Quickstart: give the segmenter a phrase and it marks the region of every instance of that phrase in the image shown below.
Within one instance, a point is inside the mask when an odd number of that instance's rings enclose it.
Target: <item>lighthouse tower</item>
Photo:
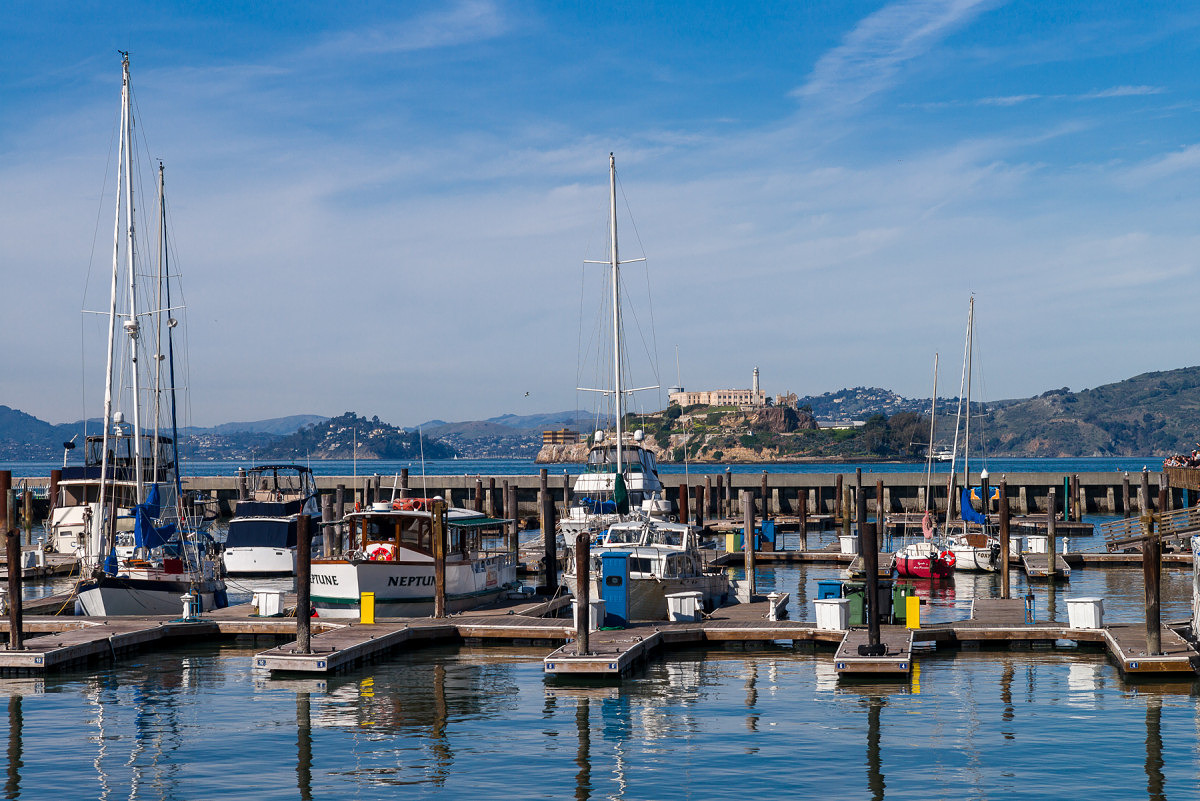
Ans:
[[[751,402],[755,405],[763,405],[759,379],[759,369],[756,365],[753,372]]]

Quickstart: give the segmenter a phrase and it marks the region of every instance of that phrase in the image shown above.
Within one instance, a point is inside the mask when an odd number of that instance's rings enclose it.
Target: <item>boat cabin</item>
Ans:
[[[432,561],[434,557],[434,522],[432,512],[386,508],[348,514],[345,519],[348,528],[346,550],[355,559],[375,561]],[[492,518],[469,510],[449,509],[446,518],[446,557],[448,561],[468,561],[510,552],[503,528],[512,521]]]

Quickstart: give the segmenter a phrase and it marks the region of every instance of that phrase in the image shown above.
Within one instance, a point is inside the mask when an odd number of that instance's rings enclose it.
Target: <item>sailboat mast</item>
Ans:
[[[934,450],[937,390],[939,354],[935,352],[935,357],[933,381],[933,396],[931,402],[931,415],[929,444],[927,452],[927,469],[925,493],[926,497],[926,511],[930,509],[932,476],[932,467]]]
[[[967,330],[966,397],[964,444],[964,487],[970,487],[969,463],[969,438],[971,414],[971,395],[973,364],[973,320],[974,300],[973,295],[970,300]]]
[[[123,155],[126,177],[125,189],[126,209],[126,261],[129,293],[128,302],[128,318],[124,325],[129,338],[133,420],[132,437],[133,453],[135,461],[134,472],[136,487],[136,502],[141,503],[144,498],[144,487],[140,409],[140,378],[138,364],[139,321],[137,317],[136,274],[134,253],[135,233],[135,211],[133,203],[132,158],[132,116],[127,55],[124,62],[123,105],[124,137],[125,146]]]
[[[165,218],[164,173],[163,165],[160,160],[158,167],[158,198],[159,204],[157,270],[156,293],[154,367],[153,417],[152,458],[153,481],[157,482],[159,474],[159,427],[161,416],[161,398],[162,390],[161,379],[163,354],[162,339],[163,290],[165,262]]]
[[[113,260],[110,291],[109,324],[107,342],[104,403],[102,422],[102,444],[100,483],[96,516],[93,520],[98,563],[102,562],[106,532],[104,521],[107,500],[110,440],[113,417],[113,375],[117,313],[117,297],[118,289],[122,177],[125,165],[121,156],[124,152],[126,131],[125,116],[129,107],[125,100],[128,92],[129,76],[128,53],[123,53],[122,115],[118,149],[117,197],[115,206]],[[89,531],[89,540],[93,539]]]
[[[613,359],[616,418],[615,426],[616,446],[616,471],[618,476],[623,473],[623,438],[624,392],[622,383],[620,302],[619,279],[619,256],[618,251],[615,161],[614,153],[610,153],[610,232],[611,244],[610,249],[613,311],[613,336],[614,348]]]
[[[169,393],[169,402],[171,418],[172,470],[175,482],[177,508],[182,532],[182,523],[185,518],[182,505],[183,498],[178,450],[178,440],[176,389],[173,350],[173,331],[177,322],[171,314],[171,306],[168,252],[166,231],[165,191],[164,170],[161,161],[159,165],[160,209],[160,227],[162,244],[160,268],[160,290],[165,289],[165,307],[159,306],[168,313],[167,332],[167,346]],[[154,444],[157,452],[157,436]]]

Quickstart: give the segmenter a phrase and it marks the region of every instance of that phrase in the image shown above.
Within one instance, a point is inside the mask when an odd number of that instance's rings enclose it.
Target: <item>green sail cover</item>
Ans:
[[[623,477],[619,472],[615,475],[613,499],[617,507],[618,512],[622,514],[627,514],[629,510],[628,494]]]

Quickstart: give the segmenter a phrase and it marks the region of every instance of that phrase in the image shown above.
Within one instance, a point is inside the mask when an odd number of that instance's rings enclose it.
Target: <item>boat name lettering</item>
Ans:
[[[338,585],[338,578],[334,575],[330,575],[312,574],[311,579],[313,584],[330,585]]]
[[[388,586],[410,586],[417,585],[430,586],[434,584],[435,580],[433,576],[394,576],[388,578]]]

